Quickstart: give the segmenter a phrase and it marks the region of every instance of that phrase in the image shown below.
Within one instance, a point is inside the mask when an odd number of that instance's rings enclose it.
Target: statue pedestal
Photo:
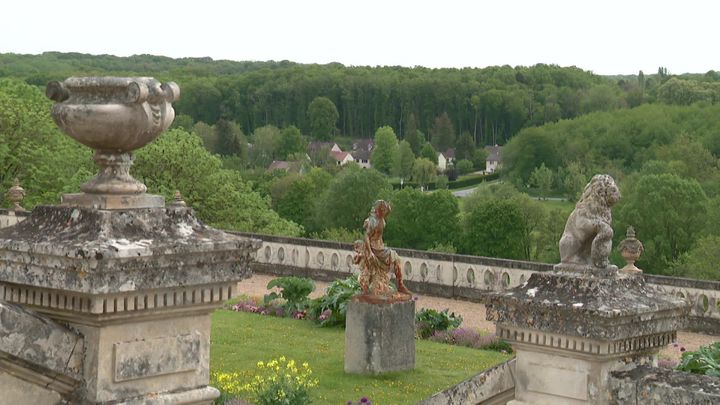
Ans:
[[[488,320],[496,321],[497,335],[512,344],[516,352],[515,399],[511,404],[607,404],[610,399],[608,384],[609,373],[631,365],[655,361],[658,350],[675,340],[677,330],[690,309],[685,302],[646,285],[642,277],[630,276],[596,277],[564,272],[534,273],[525,284],[509,291],[491,296],[486,304]]]
[[[11,314],[17,319],[9,330],[0,326],[0,341],[4,335],[20,340],[13,346],[0,346],[0,378],[3,371],[28,383],[37,393],[27,397],[36,397],[48,387],[70,403],[210,404],[220,393],[209,384],[210,313],[234,295],[237,282],[251,275],[249,266],[260,244],[255,240],[228,234],[202,225],[188,208],[153,208],[130,210],[104,210],[63,206],[35,207],[29,218],[15,227],[0,229],[0,299],[11,305],[0,305],[0,318]],[[14,351],[13,347],[33,347],[32,352]],[[6,380],[0,379],[0,392],[5,392]],[[58,343],[47,344],[45,336],[53,337]]]
[[[344,368],[346,373],[363,374],[378,374],[386,372],[410,370],[415,368],[415,302],[411,300],[391,303],[372,303],[360,302],[354,299],[348,303],[346,320],[345,341],[345,363]]]

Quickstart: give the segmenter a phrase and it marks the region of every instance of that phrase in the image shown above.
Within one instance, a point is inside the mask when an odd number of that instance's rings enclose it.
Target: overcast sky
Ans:
[[[483,67],[491,65],[530,65],[541,63],[575,66],[601,74],[655,73],[660,65],[666,67],[670,73],[720,71],[720,0],[651,1],[641,0],[474,0],[380,0],[266,0],[142,1],[8,0],[0,8],[0,52],[39,54],[45,51],[56,51],[119,55],[152,54],[174,57],[211,57],[215,59],[248,60],[288,60],[304,63],[340,62],[346,65],[390,65],[440,67]]]

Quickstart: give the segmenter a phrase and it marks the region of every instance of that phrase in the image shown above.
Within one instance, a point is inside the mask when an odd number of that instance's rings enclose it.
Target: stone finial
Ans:
[[[586,186],[580,199],[567,221],[559,246],[561,263],[554,268],[558,270],[576,271],[601,276],[613,275],[617,273],[617,267],[609,263],[609,255],[611,251],[613,234],[611,208],[620,198],[620,193],[613,178],[605,173],[594,176]]]
[[[86,196],[71,196],[62,200],[75,205],[93,207],[109,205],[97,203],[104,199],[131,201],[120,208],[144,208],[157,205],[157,201],[143,201],[149,199],[141,197],[147,189],[143,183],[133,178],[129,172],[133,162],[132,152],[151,142],[171,125],[175,115],[171,103],[179,99],[179,87],[173,82],[162,84],[151,77],[72,77],[60,82],[52,82],[47,85],[46,95],[56,102],[52,108],[51,114],[58,127],[75,140],[95,150],[94,159],[101,172],[81,187]]]
[[[635,231],[633,227],[629,226],[626,233],[626,239],[622,240],[618,246],[618,250],[626,261],[627,265],[621,269],[621,272],[633,274],[638,273],[642,273],[642,270],[636,267],[634,263],[635,263],[644,251],[643,245],[636,237]]]
[[[14,211],[26,211],[20,204],[24,198],[26,193],[24,189],[20,186],[19,179],[15,178],[13,181],[13,186],[6,192],[6,198],[14,204],[10,209]]]
[[[188,207],[186,203],[183,199],[181,194],[179,190],[176,190],[174,195],[173,202],[169,205],[172,207],[177,208],[181,208]]]

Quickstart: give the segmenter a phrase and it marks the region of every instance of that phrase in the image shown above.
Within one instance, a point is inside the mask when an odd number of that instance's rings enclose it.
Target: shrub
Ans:
[[[416,324],[417,334],[422,338],[427,338],[433,335],[437,331],[444,331],[457,328],[462,322],[462,317],[453,313],[448,314],[448,308],[442,311],[438,311],[434,309],[422,308],[416,315]]]
[[[273,292],[264,296],[264,301],[266,305],[279,298],[285,299],[283,308],[288,315],[304,311],[309,303],[308,296],[315,288],[315,284],[311,279],[291,276],[289,277],[281,277],[271,280],[267,286],[267,290],[277,286],[281,289],[280,294]]]
[[[720,377],[720,340],[708,346],[704,346],[693,352],[686,351],[682,355],[680,363],[677,367],[677,370],[698,374],[702,374],[716,377]]]
[[[352,297],[360,292],[360,287],[356,276],[351,276],[342,280],[336,280],[327,287],[325,295],[316,299],[311,301],[308,309],[312,319],[316,320],[322,326],[343,326],[344,328],[345,323],[347,304]]]

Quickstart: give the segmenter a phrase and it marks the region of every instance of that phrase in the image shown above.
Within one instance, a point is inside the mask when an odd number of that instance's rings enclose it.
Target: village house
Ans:
[[[351,153],[353,157],[355,162],[359,165],[364,168],[371,168],[370,158],[374,145],[373,139],[359,139],[354,141],[353,141]]]
[[[440,171],[445,171],[449,165],[454,164],[455,160],[455,148],[450,148],[443,152],[438,153],[438,160],[437,165]]]
[[[501,168],[502,164],[502,146],[494,145],[496,146],[486,146],[485,149],[488,152],[486,160],[486,173],[492,173]]]

